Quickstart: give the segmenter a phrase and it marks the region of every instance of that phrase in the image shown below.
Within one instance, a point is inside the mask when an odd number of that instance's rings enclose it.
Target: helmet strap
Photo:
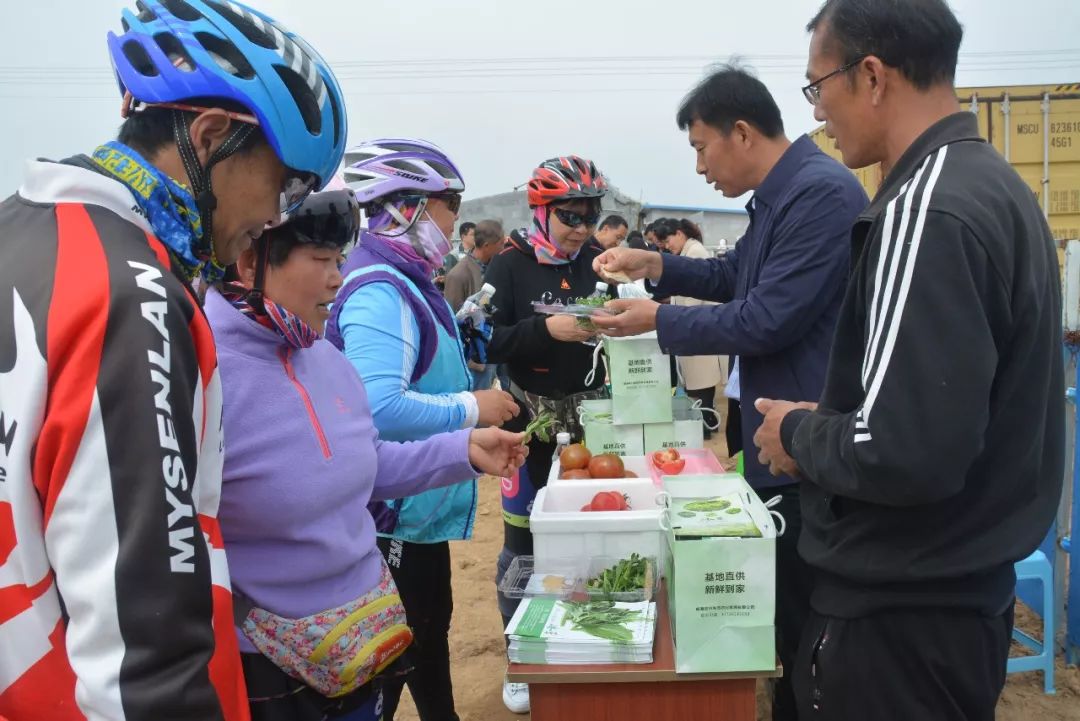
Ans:
[[[257,249],[257,255],[253,287],[248,291],[246,298],[256,315],[266,315],[265,302],[265,285],[269,259],[270,241],[265,234],[254,242]]]
[[[420,200],[413,215],[412,220],[408,220],[392,202],[382,202],[381,207],[399,224],[399,230],[393,237],[405,234],[419,221],[426,209],[427,201],[427,197],[423,196]]]
[[[208,257],[212,257],[213,252],[212,219],[217,206],[217,200],[212,188],[211,171],[216,164],[236,153],[255,129],[254,125],[239,123],[231,135],[215,151],[204,166],[199,162],[190,133],[190,125],[193,119],[188,112],[176,109],[172,111],[174,136],[181,159],[185,167],[199,211],[203,227],[202,246]]]

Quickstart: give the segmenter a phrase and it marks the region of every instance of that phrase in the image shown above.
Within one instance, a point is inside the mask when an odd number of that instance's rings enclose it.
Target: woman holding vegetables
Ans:
[[[515,556],[532,553],[532,539],[528,523],[529,512],[537,490],[545,485],[555,449],[555,430],[576,428],[576,406],[586,392],[602,387],[604,376],[598,373],[591,385],[584,382],[593,365],[593,347],[585,344],[596,333],[569,315],[539,315],[534,312],[533,303],[566,303],[593,294],[600,279],[591,266],[600,249],[588,242],[601,214],[600,204],[608,186],[596,166],[588,160],[572,155],[546,160],[534,170],[526,194],[534,214],[527,242],[510,240],[504,250],[491,261],[484,279],[496,288],[493,299],[495,332],[487,350],[490,362],[508,364],[511,393],[526,412],[506,425],[509,430],[523,430],[532,420],[529,461],[503,485],[504,546],[498,561],[497,581],[501,579]],[[510,710],[523,714],[529,710],[527,685],[504,683],[503,700]],[[505,623],[512,617],[517,602],[500,594],[499,605]]]
[[[268,231],[241,255],[230,284],[208,292],[205,308],[218,348],[226,440],[219,518],[228,553],[244,672],[253,721],[366,721],[380,718],[380,683],[371,683],[413,639],[391,575],[376,545],[375,521],[365,507],[370,499],[392,498],[449,486],[482,472],[508,474],[523,461],[522,437],[491,428],[439,434],[421,442],[397,443],[379,439],[364,387],[344,356],[321,337],[328,313],[326,307],[342,283],[339,260],[359,230],[359,209],[349,190],[312,194],[287,222]]]

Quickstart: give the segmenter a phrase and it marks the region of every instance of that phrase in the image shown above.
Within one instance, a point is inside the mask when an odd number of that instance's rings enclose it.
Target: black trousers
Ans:
[[[784,669],[784,675],[771,683],[773,721],[798,721],[799,715],[792,686],[791,671],[795,664],[804,628],[810,613],[810,598],[813,586],[813,571],[798,554],[797,545],[801,529],[800,484],[795,484],[760,489],[756,492],[764,503],[779,494],[782,500],[773,509],[785,518],[785,533],[776,540],[776,563],[777,587],[775,621],[776,625],[777,652]]]
[[[741,414],[740,405],[739,401],[728,398],[728,413],[725,433],[725,437],[728,447],[728,455],[733,456],[743,449]]]
[[[1013,625],[1013,605],[1002,616],[990,617],[974,612],[951,609],[902,609],[854,619],[833,618],[811,613],[793,674],[801,721],[994,721],[996,705],[1005,682],[1007,657]]]
[[[529,445],[529,455],[519,477],[520,486],[517,492],[521,498],[514,504],[516,513],[524,513],[523,504],[530,508],[539,490],[545,486],[553,461],[553,456],[556,446],[551,442],[545,442],[534,436]],[[520,555],[531,555],[533,551],[533,540],[530,529],[509,523],[504,520],[504,545],[497,560],[496,575],[496,584],[499,584],[514,559]],[[499,610],[502,617],[504,629],[509,622],[520,603],[520,599],[509,598],[497,590]],[[521,432],[528,423],[525,412],[503,425],[503,428],[511,432]],[[503,503],[505,511],[509,505],[504,493]]]
[[[380,718],[381,700],[380,691],[383,680],[378,678],[345,697],[334,699],[326,698],[285,672],[260,653],[241,653],[241,662],[250,703],[251,721],[372,721]]]
[[[421,721],[460,721],[455,709],[450,669],[448,635],[453,608],[449,542],[422,544],[379,538],[377,544],[387,561],[403,602],[408,620],[415,637],[410,653],[414,668],[403,678],[387,679],[383,685],[383,721],[393,721],[403,687],[407,683]]]

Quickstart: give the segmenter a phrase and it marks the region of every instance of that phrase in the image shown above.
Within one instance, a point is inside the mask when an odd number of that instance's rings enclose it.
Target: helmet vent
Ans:
[[[147,23],[151,22],[157,19],[157,15],[144,4],[142,0],[136,0],[136,7],[138,11],[137,17],[140,22]]]
[[[179,19],[188,22],[193,22],[203,19],[203,15],[184,0],[159,0],[164,7],[173,15]]]
[[[149,77],[155,77],[160,74],[158,69],[152,61],[144,47],[137,40],[133,39],[123,44],[122,50],[125,57],[135,70],[144,76]]]
[[[312,89],[303,78],[289,67],[278,65],[273,65],[276,71],[292,96],[308,130],[313,135],[319,135],[322,130],[322,117],[317,99]]]
[[[410,162],[398,159],[385,161],[386,165],[393,168],[412,174],[421,176],[425,175],[423,169]]]
[[[345,178],[346,182],[367,182],[375,180],[376,178],[370,174],[360,173],[353,171],[345,170]]]
[[[159,33],[154,36],[155,41],[162,51],[168,58],[174,67],[184,72],[192,72],[196,69],[196,65],[180,41],[173,35],[166,33]]]
[[[253,68],[241,52],[230,42],[214,35],[202,32],[196,32],[195,37],[211,56],[219,67],[231,75],[247,80],[255,78],[255,72]]]
[[[328,92],[327,95],[330,101],[332,121],[333,125],[333,135],[334,145],[338,146],[342,141],[343,114],[338,104],[337,94]]]
[[[278,50],[278,44],[268,23],[238,6],[208,0],[207,4],[219,13],[223,19],[229,22],[251,42],[261,47],[272,50]]]
[[[459,177],[453,170],[446,165],[436,160],[429,160],[428,163],[442,178],[449,180],[455,180]]]
[[[353,151],[346,154],[345,162],[350,165],[353,164],[363,162],[375,157],[375,154],[366,152],[357,152]]]
[[[380,147],[393,152],[400,152],[407,153],[425,149],[413,144],[403,143],[380,143],[379,146]]]

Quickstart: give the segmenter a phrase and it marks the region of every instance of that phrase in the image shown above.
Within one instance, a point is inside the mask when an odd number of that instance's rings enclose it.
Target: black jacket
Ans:
[[[820,410],[789,413],[782,426],[783,443],[804,473],[800,554],[821,573],[812,604],[824,615],[853,616],[897,606],[961,607],[997,615],[1011,602],[1015,581],[1012,564],[1036,548],[1052,523],[1061,492],[1064,460],[1064,392],[1059,271],[1052,237],[1035,196],[1009,164],[979,136],[975,116],[963,111],[939,121],[916,140],[891,171],[873,202],[852,228],[852,257],[858,259],[841,310]]]
[[[511,380],[526,391],[548,397],[557,398],[603,385],[604,369],[599,368],[592,386],[586,386],[585,379],[592,367],[593,347],[584,344],[561,342],[552,338],[546,327],[547,316],[534,314],[532,302],[570,302],[575,298],[591,295],[600,279],[592,269],[592,262],[600,253],[599,248],[587,243],[574,260],[564,265],[543,265],[537,261],[531,244],[509,241],[505,249],[490,262],[484,280],[496,288],[493,298],[495,331],[488,349],[489,362],[507,363]]]

